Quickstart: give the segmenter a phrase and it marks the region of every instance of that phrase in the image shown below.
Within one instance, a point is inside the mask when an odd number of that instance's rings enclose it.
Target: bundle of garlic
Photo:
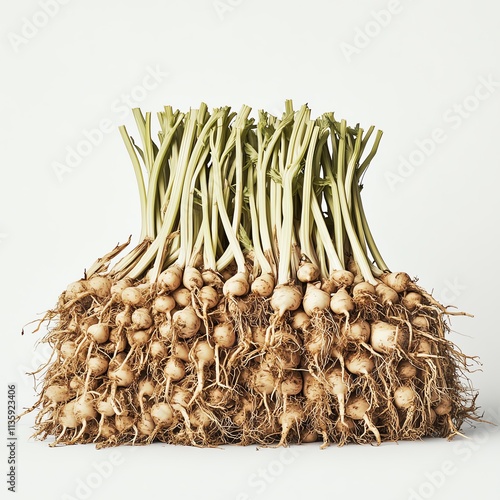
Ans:
[[[281,119],[261,111],[256,123],[246,105],[236,114],[227,107],[208,112],[205,104],[184,114],[167,106],[159,115],[158,144],[151,139],[151,114],[133,110],[142,144],[136,146],[123,126],[120,130],[135,169],[141,202],[142,232],[139,244],[110,268],[111,262],[128,244],[120,245],[89,268],[82,279],[67,286],[54,309],[46,314],[50,329],[43,340],[53,347],[55,358],[37,374],[43,378],[39,400],[28,412],[38,408],[35,437],[55,436],[52,445],[94,442],[99,446],[161,442],[202,446],[236,443],[270,445],[321,440],[323,444],[413,439],[429,436],[453,437],[466,419],[475,419],[475,393],[466,376],[470,359],[447,338],[449,312],[404,272],[392,273],[381,256],[367,222],[361,198],[361,180],[375,154],[382,134],[378,131],[368,149],[374,129],[351,128],[328,112],[313,120],[307,105],[294,112],[289,100]]]

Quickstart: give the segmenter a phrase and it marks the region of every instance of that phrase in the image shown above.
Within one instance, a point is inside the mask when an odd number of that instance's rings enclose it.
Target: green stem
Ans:
[[[202,252],[203,242],[203,232],[201,229],[202,221],[202,217],[199,210],[193,210],[193,228],[194,226],[193,234],[197,235],[193,245],[190,258],[188,262],[188,266],[194,266],[199,254]]]
[[[169,173],[167,187],[162,199],[161,200],[161,211],[164,217],[172,195],[172,191],[176,180],[176,173],[178,169],[179,162],[180,144],[182,143],[182,139],[185,129],[183,122],[178,128],[177,133],[174,137],[171,145],[169,162]]]
[[[256,167],[257,173],[257,208],[259,220],[259,226],[263,250],[267,257],[271,258],[273,254],[270,229],[268,219],[269,214],[268,207],[268,166],[272,156],[274,153],[274,149],[284,130],[293,119],[293,115],[287,115],[278,125],[267,143],[265,143],[263,135],[265,125],[262,121],[257,125],[258,151],[259,154]],[[275,265],[272,261],[270,265]]]
[[[142,169],[131,139],[127,132],[125,126],[120,126],[119,129],[121,135],[132,162],[136,178],[139,193],[141,212],[141,226],[140,241],[144,240],[147,235],[147,200]]]
[[[154,160],[154,145],[151,138],[151,113],[147,111],[145,119],[139,108],[133,108],[133,113],[139,133],[143,147],[143,159],[147,172],[151,172]]]
[[[347,205],[351,211],[352,205],[352,183],[355,175],[357,162],[359,160],[363,129],[359,129],[356,139],[355,143],[354,150],[349,160],[348,164],[347,171],[344,183],[344,190],[346,195]]]
[[[366,237],[363,224],[361,217],[359,204],[360,200],[359,196],[356,195],[360,193],[354,188],[355,193],[354,193],[351,210],[355,222],[356,232],[357,233],[359,242],[364,254],[368,258],[367,250],[366,245]]]
[[[309,145],[313,131],[315,127],[314,122],[311,121],[305,122],[306,113],[302,113],[299,120],[295,123],[292,132],[295,144],[295,154],[290,154],[288,163],[283,180],[283,218],[281,238],[279,242],[280,253],[280,257],[278,269],[278,284],[287,284],[290,280],[290,270],[293,230],[294,205],[293,200],[293,194],[294,180],[301,166],[301,162]],[[300,143],[298,137],[302,137],[302,142]]]
[[[316,246],[316,249],[318,257],[318,263],[320,270],[321,276],[324,280],[328,279],[331,273],[327,266],[327,263],[325,249],[319,228],[316,226],[314,230],[314,234]]]
[[[329,232],[322,212],[317,199],[314,195],[311,200],[311,210],[316,224],[317,230],[321,237],[321,241],[328,259],[329,269],[328,277],[334,271],[343,269],[342,264],[337,253]]]
[[[247,174],[247,186],[249,198],[248,202],[251,216],[251,225],[252,243],[254,248],[255,258],[259,265],[263,273],[274,274],[271,265],[263,253],[260,240],[260,236],[255,199],[254,181],[254,169],[249,166]]]
[[[371,253],[376,263],[380,270],[385,272],[390,270],[385,262],[376,244],[369,226],[366,217],[360,193],[359,188],[355,190],[355,195],[358,200],[358,211],[361,221],[367,243]]]
[[[203,246],[204,254],[204,263],[206,269],[215,270],[216,268],[216,261],[210,229],[210,208],[211,206],[208,191],[207,175],[208,167],[205,166],[200,174],[200,183],[202,198],[202,225],[201,232],[203,232],[203,238],[204,242]]]
[[[320,130],[317,125],[313,131],[310,145],[307,153],[304,170],[303,178],[301,216],[299,231],[299,238],[301,251],[313,264],[318,265],[316,254],[311,244],[311,197],[314,196],[312,183],[313,175],[313,165],[316,154],[316,144]]]
[[[283,189],[282,180],[284,176],[285,168],[285,162],[287,151],[286,149],[287,145],[286,137],[282,133],[280,147],[277,153],[278,157],[278,167],[280,179],[280,182],[273,182],[275,189],[275,197],[273,207],[275,211],[273,216],[275,240],[279,242],[281,238],[282,216],[282,201]],[[275,254],[275,261],[279,260],[278,252],[276,249]]]
[[[365,159],[358,168],[357,175],[358,179],[361,179],[378,149],[379,144],[383,134],[383,132],[379,130],[377,133],[372,149]]]
[[[328,183],[329,193],[324,195],[332,215],[334,230],[334,237],[336,253],[340,263],[340,267],[337,269],[345,269],[344,255],[345,251],[344,246],[344,235],[345,231],[337,185],[334,176],[332,160],[328,153],[328,148],[324,147],[322,155],[322,163],[326,179]]]
[[[233,150],[236,149],[236,155],[229,171],[222,167],[222,178],[224,178],[226,185],[224,192],[224,207],[228,208],[231,205],[229,197],[231,190],[232,180],[236,174],[236,179],[234,189],[234,198],[232,220],[232,229],[237,236],[240,228],[243,200],[243,138],[248,126],[248,118],[251,108],[247,106],[243,106],[238,114],[221,158],[221,164],[227,163]],[[232,250],[229,245],[219,260],[221,264],[228,265],[234,256]]]
[[[338,167],[337,174],[338,190],[345,228],[350,242],[354,258],[360,269],[362,275],[365,280],[373,285],[378,284],[372,274],[370,265],[360,245],[352,222],[346,195],[344,183],[345,156],[346,138],[346,122],[342,119],[338,156]]]
[[[364,135],[361,146],[360,153],[360,157],[363,155],[364,151],[369,140],[375,128],[373,125],[368,128],[368,129],[364,134]]]
[[[238,272],[246,272],[245,259],[236,234],[232,227],[231,222],[227,213],[224,200],[221,159],[222,139],[220,132],[214,141],[215,129],[210,136],[210,142],[212,162],[212,167],[214,170],[214,199],[217,204],[221,221],[235,260],[238,268]],[[217,265],[218,269],[222,268],[218,261]],[[223,124],[219,122],[219,128]]]
[[[184,187],[185,191],[181,200],[180,213],[181,211],[181,223],[180,227],[181,235],[181,250],[178,265],[183,267],[182,258],[185,266],[193,259],[193,245],[193,237],[195,233],[194,199],[194,195],[198,178],[200,173],[206,162],[210,149],[208,143],[204,149],[189,182],[185,182]],[[186,180],[190,175],[189,171],[186,176]],[[182,237],[183,233],[185,236],[184,240]]]
[[[163,248],[166,239],[172,231],[178,213],[184,179],[191,155],[193,144],[195,140],[195,131],[197,124],[198,114],[198,110],[191,110],[187,118],[186,128],[183,135],[179,155],[179,164],[175,171],[172,188],[172,194],[167,206],[162,227],[155,240],[138,262],[134,268],[129,274],[132,279],[136,279],[144,273],[148,266],[155,257],[159,249]]]
[[[166,190],[158,188],[159,178],[161,178],[164,184],[163,177],[160,175],[165,167],[165,159],[170,149],[174,137],[183,117],[179,116],[175,122],[169,126],[163,140],[150,172],[147,194],[147,227],[148,235],[154,237],[156,234],[156,215],[158,206],[157,199],[158,194],[160,199],[167,195],[166,194]]]
[[[279,150],[277,144],[272,155],[271,165],[268,177],[268,188],[269,196],[266,195],[267,205],[267,212],[268,216],[267,221],[269,229],[271,241],[271,248],[267,250],[268,260],[272,266],[274,276],[276,276],[276,263],[279,259],[279,251],[278,244],[281,225],[282,188],[280,179],[275,177],[279,175]]]

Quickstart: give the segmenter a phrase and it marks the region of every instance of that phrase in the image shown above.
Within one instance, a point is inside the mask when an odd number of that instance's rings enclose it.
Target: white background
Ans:
[[[328,111],[367,128],[371,123],[385,131],[381,147],[365,179],[364,201],[374,234],[392,270],[405,270],[440,299],[476,316],[454,319],[452,339],[468,354],[480,355],[483,371],[472,374],[473,385],[480,390],[479,404],[488,417],[498,423],[500,410],[496,288],[498,261],[500,73],[499,3],[494,1],[416,0],[331,1],[261,0],[60,0],[47,16],[37,0],[3,1],[0,18],[1,96],[0,238],[2,367],[2,409],[0,437],[6,433],[6,385],[16,383],[20,408],[35,402],[30,379],[23,375],[47,354],[33,350],[40,334],[20,334],[22,326],[53,305],[66,284],[81,277],[83,269],[129,235],[139,238],[139,206],[133,171],[116,127],[124,122],[137,137],[125,95],[133,95],[142,109],[157,112],[167,103],[184,110],[205,100],[210,107],[229,104],[238,109],[243,103],[281,114],[285,98],[292,98],[297,106],[307,101],[316,115]],[[391,499],[499,497],[499,434],[496,427],[484,425],[463,430],[470,438],[367,446],[330,447],[322,452],[316,444],[284,450],[237,448],[210,450],[157,445],[97,451],[91,445],[56,448],[28,439],[33,415],[19,422],[17,499],[82,499],[170,497],[240,500],[278,498],[382,498]],[[53,164],[64,163],[69,148],[75,148],[104,120],[106,131],[77,166],[57,177]],[[7,448],[0,454],[2,491],[6,491]],[[145,80],[149,90],[143,90],[144,78],[154,70],[157,80]],[[404,159],[411,162],[410,168],[400,169]]]

